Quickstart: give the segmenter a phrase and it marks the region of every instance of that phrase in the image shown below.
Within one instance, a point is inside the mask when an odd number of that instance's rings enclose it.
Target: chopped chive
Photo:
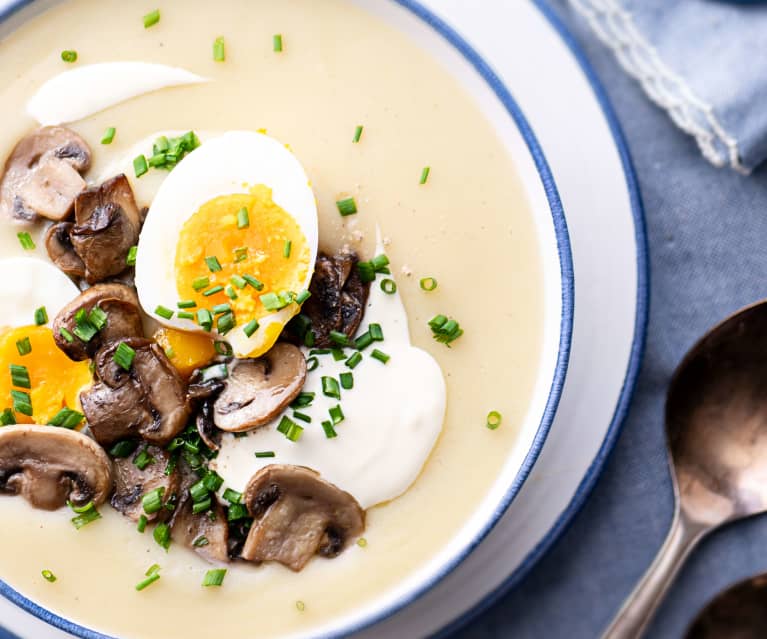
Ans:
[[[71,519],[71,521],[77,530],[101,518],[100,514],[91,501],[88,507],[84,508],[82,513]]]
[[[134,158],[133,163],[134,170],[136,178],[139,178],[148,172],[148,166],[146,158],[143,154]]]
[[[427,277],[420,279],[419,284],[421,289],[425,291],[432,291],[437,288],[437,280],[432,277]]]
[[[311,372],[319,367],[319,360],[315,357],[310,357],[306,360],[307,366],[307,371]]]
[[[231,285],[227,285],[225,288],[225,292],[228,297],[232,300],[234,300],[238,299],[238,296],[234,289]]]
[[[30,394],[24,391],[12,390],[10,391],[13,407],[13,412],[20,413],[29,416],[33,416],[33,411]]]
[[[138,591],[142,591],[150,585],[160,579],[160,573],[154,572],[149,576],[144,579],[137,584],[136,583],[135,589]]]
[[[209,491],[203,480],[199,480],[189,488],[190,494],[194,502],[199,502],[203,501],[209,497]]]
[[[135,266],[136,262],[137,252],[138,246],[132,246],[129,250],[126,259],[126,264],[129,266]]]
[[[397,289],[397,283],[392,279],[386,278],[381,281],[380,286],[381,290],[385,293],[390,295],[396,293]]]
[[[242,207],[237,213],[237,223],[238,229],[243,229],[249,227],[249,213],[247,207]]]
[[[372,262],[359,262],[357,265],[361,280],[365,283],[371,282],[375,280],[376,276],[375,270],[371,263]]]
[[[305,414],[298,411],[294,411],[292,416],[296,419],[298,419],[307,423],[311,423],[312,419],[310,416]]]
[[[329,412],[332,422],[334,426],[338,424],[343,421],[345,417],[342,410],[340,404],[330,408]]]
[[[16,424],[16,420],[12,409],[6,407],[0,414],[0,426],[5,426],[12,425]]]
[[[335,398],[340,400],[341,396],[340,393],[340,389],[338,381],[334,377],[323,376],[321,379],[323,394],[329,397]]]
[[[217,315],[232,312],[231,306],[227,303],[222,303],[212,307],[212,311],[214,315]]]
[[[115,127],[108,127],[103,134],[100,142],[102,145],[106,145],[111,144],[114,139],[116,131]]]
[[[223,36],[220,36],[215,39],[213,46],[213,57],[214,61],[219,62],[225,61],[225,42]]]
[[[217,272],[223,270],[220,263],[216,256],[210,256],[205,258],[205,262],[211,272]]]
[[[234,275],[230,278],[230,282],[239,289],[243,289],[247,285],[247,281],[242,277],[238,275]]]
[[[379,254],[373,258],[370,262],[377,273],[381,273],[383,272],[387,273],[390,272],[386,268],[390,263],[388,257],[384,254]]]
[[[128,457],[137,448],[137,442],[134,440],[121,440],[114,444],[108,453],[113,457],[122,458]]]
[[[363,350],[373,343],[374,340],[369,330],[357,337],[354,342],[354,347],[359,350]]]
[[[184,319],[193,320],[196,316],[192,313],[184,311],[179,311],[176,316],[180,319]]]
[[[260,296],[260,300],[265,308],[270,311],[274,311],[279,310],[284,307],[278,295],[273,292],[269,292],[271,293],[264,294]]]
[[[272,451],[265,451],[261,452],[255,452],[255,457],[258,458],[271,458],[275,457],[275,453]]]
[[[356,542],[359,547],[363,548],[367,547],[368,543],[366,539],[362,537],[360,537]]]
[[[192,510],[193,514],[199,514],[204,512],[210,509],[212,502],[210,496],[202,501],[194,503]]]
[[[357,208],[355,200],[353,197],[349,197],[337,201],[336,204],[339,212],[341,216],[348,216],[357,213]]]
[[[69,429],[73,429],[82,423],[84,416],[83,414],[77,411],[64,407],[58,411],[54,417],[48,422],[49,425],[57,427],[61,427]]]
[[[45,569],[41,571],[41,574],[45,580],[51,583],[54,583],[57,579],[57,578],[52,571]]]
[[[371,323],[369,326],[369,332],[374,341],[383,341],[384,337],[381,325],[377,323]]]
[[[295,300],[297,304],[301,305],[308,300],[311,296],[311,292],[305,289],[299,293]]]
[[[277,431],[283,434],[288,439],[293,442],[296,442],[300,439],[304,429],[286,416],[283,416],[277,427]]]
[[[144,449],[137,455],[133,461],[134,465],[138,467],[142,472],[148,466],[155,462],[155,458],[151,455]]]
[[[223,291],[224,287],[221,285],[217,285],[203,292],[203,295],[207,297],[214,295]]]
[[[353,143],[358,143],[360,140],[363,130],[363,126],[361,125],[357,125],[354,135],[353,139]]]
[[[153,537],[157,544],[164,548],[167,552],[171,542],[170,528],[167,523],[159,523],[155,528],[153,532]]]
[[[209,366],[201,371],[201,381],[204,382],[213,379],[226,379],[228,376],[228,366],[224,363],[219,363]]]
[[[203,289],[208,287],[210,282],[208,276],[203,276],[205,277],[200,277],[195,279],[192,284],[194,290],[199,291]]]
[[[31,388],[31,384],[28,369],[22,365],[10,364],[9,367],[13,387],[14,386],[29,389]]]
[[[69,63],[73,63],[77,61],[78,55],[75,50],[63,50],[61,53],[61,59],[65,62]]]
[[[137,525],[137,530],[138,532],[143,534],[145,531],[148,521],[148,519],[143,513],[139,518]]]
[[[202,547],[209,545],[209,540],[204,536],[202,535],[198,537],[193,541],[192,545],[197,548]]]
[[[230,488],[226,488],[223,494],[224,501],[225,500],[231,504],[241,504],[242,494]]]
[[[215,586],[217,587],[222,585],[228,569],[213,569],[207,571],[204,577],[202,584],[204,587],[208,587]]]
[[[332,423],[329,421],[323,421],[321,425],[327,438],[334,438],[338,435],[334,428]]]
[[[281,34],[275,34],[273,37],[273,52],[283,52],[283,42]]]
[[[219,316],[216,323],[217,331],[222,335],[224,335],[233,329],[236,323],[234,313],[229,312]]]
[[[448,319],[445,315],[440,314],[432,318],[428,323],[432,331],[434,339],[439,342],[445,344],[449,347],[452,342],[460,337],[464,333],[458,322],[452,319]]]
[[[291,408],[304,408],[312,404],[315,398],[316,393],[312,392],[307,392],[302,391],[298,395],[291,404],[290,403]]]
[[[252,336],[258,328],[259,324],[257,320],[253,319],[246,324],[243,328],[243,331],[249,339]]]
[[[102,330],[106,326],[108,317],[107,314],[99,307],[93,306],[90,311],[87,318],[88,322],[94,326],[98,330]]]
[[[334,348],[330,350],[334,360],[335,361],[339,361],[343,360],[347,357],[346,356],[342,348]]]
[[[304,346],[310,347],[314,346],[316,337],[314,331],[310,330],[307,330],[304,336]]]
[[[354,369],[362,360],[362,356],[359,352],[355,352],[347,359],[345,363],[350,369]]]
[[[160,13],[159,9],[156,9],[143,16],[143,24],[145,29],[149,28],[157,24],[160,20]]]
[[[218,354],[227,357],[233,357],[233,348],[229,343],[225,341],[218,340],[214,342],[214,348]]]
[[[353,374],[350,372],[342,372],[339,376],[341,387],[346,390],[353,389]],[[357,352],[356,355],[360,355]]]
[[[386,364],[390,360],[390,356],[383,352],[378,349],[374,349],[371,354],[371,357],[376,359],[384,364]]]
[[[32,250],[36,248],[36,246],[29,232],[23,231],[25,232],[18,232],[17,237],[21,245],[24,250]]]
[[[155,574],[159,572],[161,568],[160,565],[156,563],[149,567],[145,573],[145,576],[149,576]]]
[[[17,350],[20,356],[25,356],[32,352],[32,348],[30,339],[28,336],[16,341]]]
[[[175,312],[162,305],[158,305],[155,310],[155,314],[168,320],[172,318]]]
[[[488,429],[495,430],[501,425],[502,417],[501,413],[497,411],[490,411],[487,416],[486,425]]]
[[[232,522],[250,517],[246,506],[242,504],[233,504],[228,507],[227,512],[227,521]]]
[[[34,313],[34,321],[37,326],[44,325],[48,322],[48,317],[46,308],[47,307],[43,306],[36,309]]]
[[[430,168],[431,167],[427,166],[422,169],[422,171],[420,179],[420,184],[422,185],[426,183],[428,179],[430,172]]]
[[[118,346],[113,355],[113,361],[124,370],[129,371],[131,367],[136,354],[135,350],[126,343],[122,341]]]
[[[341,346],[350,346],[351,342],[348,336],[344,333],[339,331],[331,330],[329,334],[329,339],[333,342]]]
[[[183,309],[196,307],[196,302],[193,300],[183,300],[177,302],[177,307]]]
[[[241,262],[247,259],[248,255],[248,247],[239,247],[234,250],[234,262],[237,263]]]
[[[292,246],[292,241],[290,240],[285,240],[283,248],[283,257],[287,259],[288,258],[290,257]]]
[[[246,274],[241,276],[246,282],[248,284],[254,288],[258,291],[263,290],[264,284],[254,277]]]

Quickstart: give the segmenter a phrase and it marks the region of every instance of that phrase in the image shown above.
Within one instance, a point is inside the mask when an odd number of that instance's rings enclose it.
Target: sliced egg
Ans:
[[[29,394],[32,411],[32,416],[16,411],[14,416],[17,422],[46,424],[65,406],[79,411],[79,393],[92,382],[88,361],[73,362],[56,346],[50,326],[51,322],[60,309],[79,294],[79,290],[69,278],[51,264],[34,258],[20,257],[0,260],[0,272],[11,275],[0,280],[0,301],[4,314],[0,322],[0,411],[14,406],[11,390]],[[29,388],[15,385],[10,372],[11,365],[24,366],[29,378]],[[35,318],[36,310],[45,308],[47,323],[36,325]]]
[[[213,333],[214,337],[228,341],[237,357],[257,356],[269,350],[288,321],[301,309],[295,298],[308,289],[317,253],[318,227],[316,201],[304,169],[294,155],[280,142],[263,134],[249,131],[232,131],[206,141],[177,165],[160,187],[149,210],[138,244],[135,282],[143,309],[160,323],[178,330]]]

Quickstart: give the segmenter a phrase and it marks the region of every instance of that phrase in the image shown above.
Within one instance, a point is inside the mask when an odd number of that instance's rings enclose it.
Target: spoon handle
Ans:
[[[625,601],[611,624],[603,634],[601,639],[638,639],[642,636],[669,587],[691,550],[707,531],[708,527],[690,522],[677,506],[673,522],[665,541],[652,563],[634,590]]]

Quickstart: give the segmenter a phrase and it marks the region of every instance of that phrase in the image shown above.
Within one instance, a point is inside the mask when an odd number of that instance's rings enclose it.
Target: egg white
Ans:
[[[293,217],[305,235],[310,254],[309,266],[302,288],[308,288],[317,254],[318,226],[316,200],[305,171],[296,157],[280,142],[264,134],[248,131],[231,131],[205,141],[177,165],[161,184],[151,205],[139,239],[136,264],[135,282],[141,304],[145,311],[166,326],[187,331],[204,332],[195,322],[173,316],[170,320],[153,315],[159,305],[174,309],[178,298],[175,271],[176,246],[184,223],[205,203],[219,196],[247,192],[252,186],[263,184],[272,189],[272,200]],[[225,335],[237,356],[246,356],[264,343],[268,326],[274,323],[285,324],[292,315],[291,308],[286,308],[259,319],[259,327],[249,339],[242,329],[249,319],[241,317],[238,326]]]

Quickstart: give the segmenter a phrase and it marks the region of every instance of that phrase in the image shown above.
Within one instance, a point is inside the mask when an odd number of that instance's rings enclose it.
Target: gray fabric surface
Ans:
[[[566,0],[550,0],[584,49],[606,89],[625,131],[639,177],[647,220],[651,265],[651,308],[646,355],[628,420],[595,490],[564,536],[519,586],[471,624],[454,635],[455,639],[535,638],[546,639],[589,639],[598,637],[659,549],[672,517],[672,491],[667,468],[663,429],[664,394],[674,367],[687,350],[711,325],[744,305],[764,297],[767,291],[767,174],[763,169],[748,177],[710,166],[700,155],[693,140],[674,127],[664,112],[649,103],[637,85],[621,71],[608,50],[598,42],[566,5]],[[680,638],[690,620],[709,598],[732,582],[767,569],[767,517],[760,517],[725,528],[702,542],[677,580],[648,635],[654,639]]]

